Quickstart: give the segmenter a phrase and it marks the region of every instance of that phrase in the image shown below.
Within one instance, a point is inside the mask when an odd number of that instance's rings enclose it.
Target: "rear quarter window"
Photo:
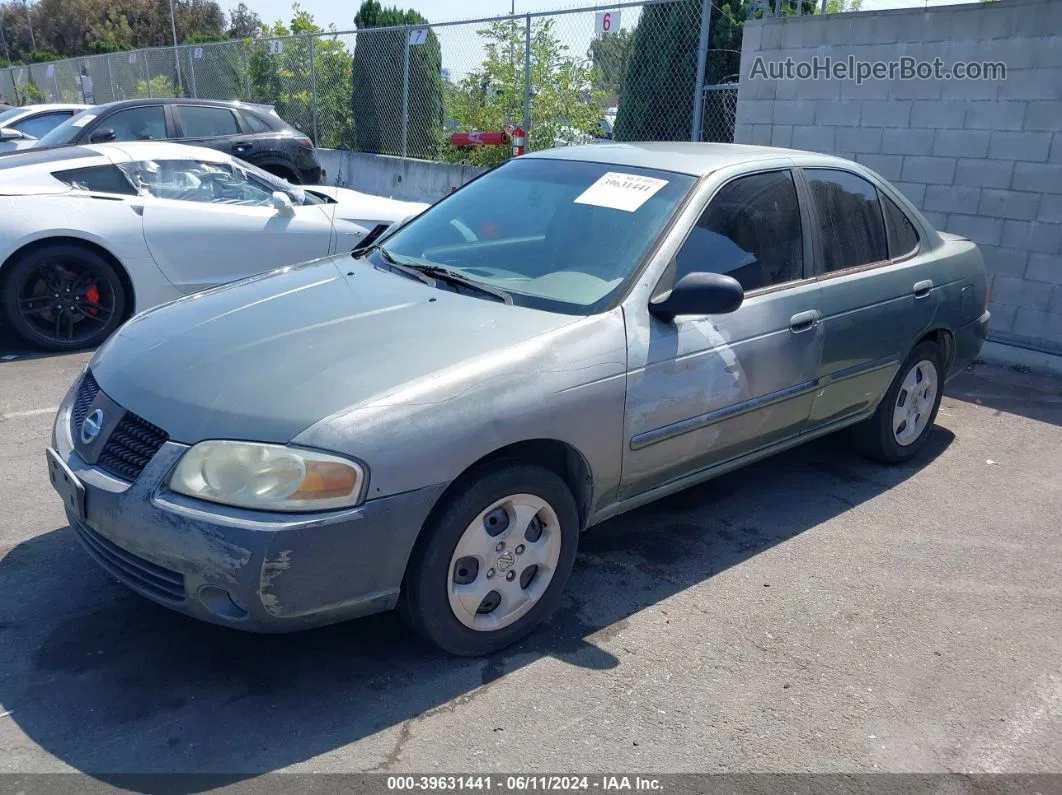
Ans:
[[[267,133],[272,132],[272,128],[263,120],[255,114],[248,112],[243,112],[242,116],[245,128],[252,133]]]

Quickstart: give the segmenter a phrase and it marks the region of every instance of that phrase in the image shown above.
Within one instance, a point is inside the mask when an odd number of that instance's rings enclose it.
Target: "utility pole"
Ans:
[[[24,9],[26,13],[27,20],[31,42],[31,50],[35,51],[36,49],[34,33],[33,34],[32,20],[30,8],[28,0],[23,0]]]
[[[175,17],[174,0],[169,0],[171,16],[171,28],[175,59],[176,75],[178,90],[183,96],[183,89],[180,59],[180,51],[178,48],[178,42],[175,21]]]
[[[3,31],[3,24],[2,26],[3,19],[1,14],[0,16],[0,43],[2,43],[4,50],[5,59],[10,67],[11,61],[10,54],[6,38]]]

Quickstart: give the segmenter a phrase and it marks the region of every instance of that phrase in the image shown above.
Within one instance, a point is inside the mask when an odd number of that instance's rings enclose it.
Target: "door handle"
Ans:
[[[817,322],[821,319],[821,313],[815,309],[792,315],[790,322],[791,330],[795,333],[806,331],[814,327]]]
[[[929,295],[933,287],[933,283],[932,280],[924,280],[918,282],[913,286],[913,290],[915,298],[923,298]]]

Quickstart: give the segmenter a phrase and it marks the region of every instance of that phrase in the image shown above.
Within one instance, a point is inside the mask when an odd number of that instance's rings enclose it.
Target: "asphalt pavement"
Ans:
[[[585,536],[564,604],[548,625],[517,647],[485,660],[452,659],[423,645],[391,614],[294,635],[254,636],[196,622],[156,606],[109,579],[80,549],[48,484],[43,453],[56,406],[88,355],[28,356],[0,339],[0,772],[222,772],[253,778],[266,772],[729,772],[1061,772],[1062,748],[1062,382],[980,364],[951,383],[925,456],[913,464],[887,468],[856,457],[841,436],[820,440],[608,522]]]

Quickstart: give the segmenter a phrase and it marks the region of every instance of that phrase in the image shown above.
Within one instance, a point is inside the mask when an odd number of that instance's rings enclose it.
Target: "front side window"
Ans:
[[[724,185],[711,200],[676,257],[675,281],[691,272],[709,272],[726,274],[738,280],[746,292],[802,279],[803,273],[803,243],[800,213],[795,186],[790,170],[783,170],[740,177]]]
[[[129,162],[119,167],[138,190],[156,198],[211,204],[220,204],[251,207],[272,207],[274,191],[287,193],[295,206],[324,203],[319,198],[311,196],[302,189],[292,185],[251,165],[240,162],[209,162],[190,159],[172,159]]]
[[[870,182],[850,172],[830,169],[806,169],[805,173],[813,201],[822,248],[824,272],[833,272],[886,261],[889,255],[884,221],[877,190]]]
[[[68,111],[37,115],[25,120],[18,122],[13,125],[19,131],[34,138],[41,138],[63,122],[71,117],[72,113]]]
[[[232,111],[225,108],[219,108],[199,106],[180,106],[179,111],[184,137],[193,138],[219,137],[236,135],[239,131],[235,116]]]
[[[101,120],[93,131],[108,129],[114,130],[115,135],[114,141],[166,140],[167,136],[164,107],[160,106],[147,106],[121,110]]]
[[[645,168],[568,160],[521,158],[509,161],[436,204],[381,242],[384,255],[403,264],[446,267],[466,278],[507,292],[516,304],[575,314],[588,314],[603,310],[635,275],[648,251],[695,183],[693,176]]]

